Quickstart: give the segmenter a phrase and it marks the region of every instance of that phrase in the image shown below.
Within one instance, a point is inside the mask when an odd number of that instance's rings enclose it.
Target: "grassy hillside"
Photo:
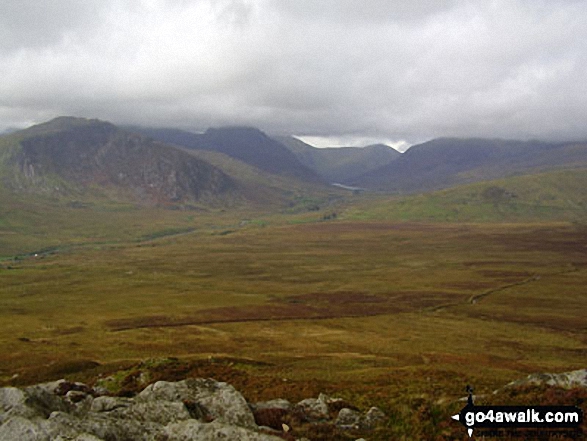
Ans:
[[[221,169],[236,182],[248,201],[259,207],[270,207],[279,211],[287,207],[293,210],[302,210],[306,209],[315,210],[328,207],[332,203],[344,196],[346,192],[320,182],[301,180],[295,177],[276,174],[266,173],[253,166],[219,152],[203,150],[186,150],[187,152],[212,164]]]
[[[445,190],[417,195],[398,197],[374,197],[370,200],[359,201],[356,206],[350,208],[345,214],[349,219],[376,219],[462,222],[543,221],[561,220],[583,222],[587,219],[587,197],[584,190],[587,185],[587,169],[571,169],[569,170],[533,174],[461,186]]]
[[[411,193],[436,190],[486,180],[496,179],[523,174],[543,172],[562,168],[587,167],[587,143],[550,143],[535,141],[515,141],[495,139],[472,139],[440,138],[412,147],[394,161],[375,170],[367,172],[364,176],[357,178],[351,185],[374,189],[404,193]]]

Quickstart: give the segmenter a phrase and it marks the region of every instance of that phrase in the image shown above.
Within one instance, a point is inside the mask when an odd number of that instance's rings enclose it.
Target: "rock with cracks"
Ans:
[[[147,387],[134,398],[103,396],[85,385],[61,381],[39,385],[22,389],[10,387],[0,389],[0,440],[39,441],[104,441],[131,440],[142,441],[233,440],[256,441],[280,441],[281,438],[259,432],[251,410],[242,395],[228,384],[209,379],[189,379],[175,383],[157,382]]]

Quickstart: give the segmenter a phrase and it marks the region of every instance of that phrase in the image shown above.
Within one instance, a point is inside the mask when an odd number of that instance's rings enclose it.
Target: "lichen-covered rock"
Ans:
[[[254,421],[252,412],[242,395],[230,385],[209,379],[191,379],[175,383],[161,382],[155,383],[133,398],[98,396],[96,392],[85,385],[61,381],[33,386],[24,389],[12,388],[0,388],[0,441],[95,441],[99,440],[116,441],[121,440],[146,441],[184,439],[212,440],[221,439],[236,439],[259,441],[279,439],[255,432],[258,428]],[[189,438],[190,433],[198,434],[196,438]]]
[[[224,423],[251,428],[257,427],[252,412],[243,396],[231,385],[210,379],[189,379],[174,383],[159,381],[147,387],[137,396],[137,400],[162,400],[192,404],[196,404],[203,409],[204,413],[209,417],[215,419],[220,418]]]
[[[338,430],[369,430],[379,425],[386,417],[378,408],[372,408],[365,414],[360,414],[351,404],[324,394],[301,401],[295,406],[286,400],[280,399],[249,405],[241,394],[231,385],[210,379],[187,379],[176,383],[160,381],[148,386],[134,398],[102,396],[84,384],[60,381],[33,386],[22,389],[10,387],[0,389],[0,441],[183,441],[200,440],[278,441],[284,438],[293,439],[292,434],[299,430],[312,432],[314,427],[326,428],[334,433]]]
[[[277,409],[288,410],[292,408],[292,404],[288,400],[282,399],[276,399],[264,402],[259,402],[251,405],[253,410],[272,409]]]
[[[30,387],[23,390],[9,387],[0,389],[0,423],[18,416],[29,419],[38,417],[43,418],[47,418],[53,410],[67,410],[67,405],[58,397],[54,395],[42,385]]]
[[[336,426],[342,429],[358,429],[360,426],[362,417],[360,413],[354,410],[348,408],[344,408],[339,411],[336,421],[335,422]]]
[[[311,398],[305,399],[297,403],[296,408],[297,409],[302,412],[306,420],[312,422],[327,420],[329,419],[329,408],[327,402],[328,398],[325,394],[320,394],[318,398]]]
[[[103,441],[101,439],[89,434],[81,434],[72,439],[72,438],[59,436],[54,440],[56,441]]]
[[[518,380],[508,384],[506,387],[515,387],[527,385],[545,385],[558,387],[566,389],[570,389],[576,387],[587,388],[587,368],[558,374],[547,373],[533,374],[529,375],[526,379]]]
[[[206,424],[195,420],[190,420],[168,425],[165,429],[165,433],[168,441],[217,440],[261,441],[283,441],[282,438],[270,435],[260,433],[241,427],[224,424],[218,421]]]
[[[91,435],[99,439],[106,440],[118,440],[151,441],[162,432],[163,428],[162,426],[153,422],[142,422],[130,419],[118,419],[103,415],[88,414],[85,418],[77,418],[69,414],[61,412],[55,412],[46,420],[41,422],[42,426],[49,435],[51,440],[55,439],[59,436],[73,438],[82,434]]]
[[[377,407],[371,407],[364,416],[361,420],[361,428],[365,429],[370,430],[374,429],[385,421],[386,417],[385,413]]]
[[[0,440],[37,441],[51,441],[50,437],[37,421],[32,420],[19,416],[15,416],[10,418],[1,425],[0,426]]]

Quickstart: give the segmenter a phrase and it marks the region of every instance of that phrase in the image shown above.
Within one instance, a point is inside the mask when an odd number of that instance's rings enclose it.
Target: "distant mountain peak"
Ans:
[[[100,126],[98,125],[115,127],[114,125],[108,122],[97,119],[85,118],[81,117],[65,116],[60,116],[46,122],[35,125],[26,130],[36,129],[61,130],[84,126]]]
[[[11,153],[3,158],[12,175],[3,177],[10,187],[17,191],[51,193],[56,192],[61,193],[67,188],[84,194],[93,189],[116,193],[123,198],[144,203],[162,205],[201,201],[220,202],[224,197],[237,192],[235,183],[218,168],[175,147],[158,142],[139,134],[125,131],[110,123],[95,119],[68,117],[58,117],[48,122],[30,127],[12,139]]]
[[[320,182],[319,177],[309,168],[300,162],[296,156],[282,143],[268,136],[257,128],[245,126],[229,126],[225,127],[211,128],[200,134],[174,130],[160,129],[146,129],[140,131],[156,139],[190,149],[214,151],[221,153],[265,171],[273,174],[286,175],[307,181]]]

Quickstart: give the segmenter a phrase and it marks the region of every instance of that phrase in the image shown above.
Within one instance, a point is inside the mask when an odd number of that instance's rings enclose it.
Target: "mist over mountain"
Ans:
[[[289,198],[326,190],[326,183],[335,183],[379,191],[408,193],[434,190],[503,177],[542,172],[550,170],[587,166],[587,143],[557,143],[474,138],[470,139],[440,138],[412,147],[403,154],[385,145],[374,145],[361,148],[316,148],[293,137],[270,137],[258,129],[245,127],[230,127],[210,129],[200,134],[174,129],[132,128],[123,129],[103,121],[69,117],[60,117],[43,124],[1,136],[0,169],[4,187],[18,191],[57,194],[92,192],[105,192],[112,197],[152,204],[181,204],[191,202],[223,203],[241,198],[258,203],[284,203]]]
[[[536,141],[516,141],[512,140],[440,138],[412,147],[391,163],[384,165],[353,180],[351,184],[372,189],[399,192],[413,192],[440,189],[462,184],[521,174],[533,173],[567,167],[578,167],[587,165],[587,143],[552,143]]]
[[[326,181],[332,183],[350,184],[355,179],[383,165],[389,164],[402,155],[398,151],[384,144],[378,144],[362,147],[316,148],[294,137],[275,137],[292,151],[302,163],[313,170]]]

